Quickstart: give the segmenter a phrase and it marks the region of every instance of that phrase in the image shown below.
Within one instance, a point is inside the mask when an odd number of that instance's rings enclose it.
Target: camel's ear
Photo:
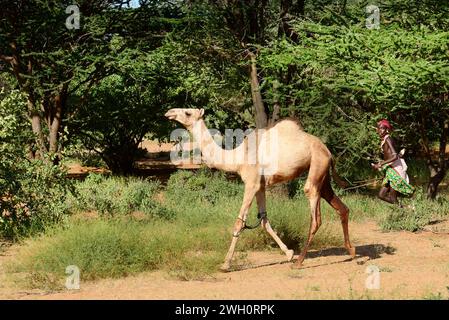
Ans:
[[[201,118],[204,114],[204,109],[200,109],[200,113],[199,115]]]

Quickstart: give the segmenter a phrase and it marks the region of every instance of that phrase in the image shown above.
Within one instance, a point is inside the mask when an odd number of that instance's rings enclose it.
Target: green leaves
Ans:
[[[3,89],[0,93],[0,219],[0,236],[15,239],[27,235],[42,232],[47,226],[62,220],[67,212],[63,203],[70,183],[65,178],[64,173],[59,167],[47,165],[42,162],[28,159],[28,154],[31,150],[30,143],[33,139],[27,116],[23,111],[26,104],[26,96],[14,89],[7,94]]]
[[[373,127],[378,117],[388,117],[397,124],[397,136],[405,145],[416,148],[419,141],[417,137],[416,126],[409,126],[409,123],[419,123],[423,111],[427,119],[436,119],[447,113],[448,105],[443,98],[449,85],[449,59],[447,58],[449,39],[448,31],[435,31],[425,27],[414,30],[401,29],[396,26],[384,26],[378,30],[369,30],[358,25],[344,26],[332,25],[328,26],[307,22],[300,22],[295,25],[296,32],[302,36],[300,44],[294,44],[284,40],[276,41],[261,51],[260,59],[266,82],[264,87],[267,99],[271,105],[276,98],[281,104],[281,114],[286,115],[297,114],[306,130],[319,136],[324,140],[343,165],[340,169],[350,173],[355,165],[366,165],[368,160],[375,157],[378,151],[377,140]],[[281,85],[274,90],[272,84],[279,80]],[[435,136],[431,128],[428,133],[432,140]]]

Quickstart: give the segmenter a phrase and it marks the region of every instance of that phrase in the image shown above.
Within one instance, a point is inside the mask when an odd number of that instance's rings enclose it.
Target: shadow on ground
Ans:
[[[396,249],[390,246],[386,246],[382,244],[370,244],[368,245],[364,245],[356,246],[356,256],[354,259],[348,256],[348,252],[345,248],[337,247],[330,248],[314,251],[309,251],[306,257],[305,264],[302,269],[316,268],[321,266],[345,263],[352,261],[356,261],[360,265],[364,265],[367,261],[381,258],[384,254],[390,255],[395,254]],[[248,263],[240,265],[234,265],[231,271],[239,271],[269,266],[279,264],[293,263],[296,261],[298,253],[295,253],[295,258],[291,261],[268,261],[264,263],[254,264]],[[321,263],[317,265],[308,265],[308,260],[312,263],[314,258],[325,257],[338,257],[341,256],[347,257],[343,260]]]
[[[386,246],[382,244],[371,244],[367,245],[362,245],[356,246],[356,257],[367,257],[370,259],[377,259],[381,257],[381,255],[386,254],[391,255],[395,253],[396,249],[390,246]],[[329,248],[321,250],[308,252],[306,258],[312,258],[332,256],[345,256],[349,254],[345,248],[337,247],[332,247],[334,248]]]

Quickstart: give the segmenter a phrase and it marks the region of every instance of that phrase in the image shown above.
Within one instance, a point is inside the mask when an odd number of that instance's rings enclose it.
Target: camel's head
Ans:
[[[165,114],[165,115],[168,119],[177,121],[183,125],[188,128],[193,126],[195,122],[201,119],[204,113],[204,109],[176,108],[175,108],[168,110]]]

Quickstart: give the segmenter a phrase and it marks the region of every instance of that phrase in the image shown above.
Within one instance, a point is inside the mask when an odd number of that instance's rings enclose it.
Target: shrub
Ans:
[[[407,199],[403,202],[406,208],[390,207],[389,211],[380,222],[381,227],[385,230],[399,230],[416,231],[421,229],[432,221],[441,218],[447,217],[449,214],[449,201],[444,198],[440,197],[433,201],[428,199],[427,198],[422,188],[419,188],[412,199]]]
[[[2,90],[0,94],[0,226],[0,237],[16,240],[21,237],[28,236],[44,231],[47,227],[63,220],[68,211],[64,202],[71,183],[65,179],[65,174],[61,168],[38,160],[31,160],[26,157],[32,137],[28,119],[24,113],[26,100],[24,96],[17,91],[12,91],[6,96]]]
[[[60,167],[48,165],[40,161],[33,161],[26,165],[22,164],[19,170],[14,173],[13,188],[8,189],[12,192],[5,196],[1,202],[0,231],[0,236],[12,240],[16,240],[22,237],[31,236],[44,231],[49,227],[58,223],[63,222],[69,211],[65,201],[71,186],[70,181],[66,179],[65,173]]]
[[[166,187],[167,195],[173,199],[184,199],[187,201],[199,201],[206,202],[210,204],[215,204],[219,199],[230,198],[238,196],[243,196],[243,186],[238,183],[229,181],[223,172],[217,171],[213,171],[207,168],[205,168],[194,172],[181,170],[171,175]]]
[[[182,224],[175,224],[159,221],[145,224],[130,220],[125,223],[117,220],[103,219],[88,221],[74,221],[69,228],[55,228],[53,232],[36,239],[31,240],[19,250],[18,258],[7,266],[7,270],[12,273],[19,272],[25,272],[28,280],[36,280],[27,283],[33,287],[41,287],[51,279],[59,279],[62,287],[65,269],[68,265],[75,265],[81,270],[81,280],[88,280],[111,277],[115,278],[150,270],[163,269],[174,272],[178,271],[183,272],[181,276],[191,275],[202,276],[216,270],[224,256],[227,244],[227,235],[217,232],[217,228],[200,229],[195,232],[185,229]],[[192,271],[194,259],[197,269]]]
[[[77,184],[74,196],[71,200],[71,205],[75,211],[96,211],[101,215],[107,215],[111,216],[118,215],[124,215],[139,212],[143,213],[151,217],[155,217],[165,219],[172,219],[175,215],[173,211],[163,206],[160,202],[156,201],[155,196],[160,187],[159,182],[147,181],[138,178],[126,177],[107,177],[97,174],[90,174],[84,181]]]

